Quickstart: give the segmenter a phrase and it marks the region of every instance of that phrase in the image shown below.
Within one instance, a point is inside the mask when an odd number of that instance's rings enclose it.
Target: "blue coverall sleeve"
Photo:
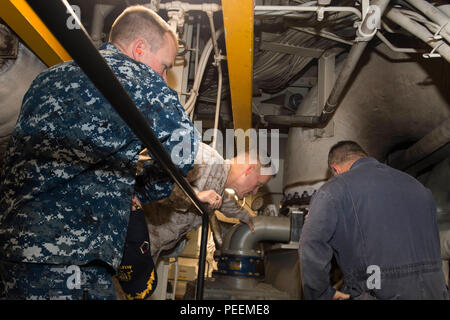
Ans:
[[[314,196],[311,202],[309,214],[307,216],[302,231],[300,240],[299,251],[300,264],[303,287],[303,292],[306,299],[332,299],[336,291],[330,284],[329,276],[331,267],[331,261],[333,254],[333,250],[330,244],[332,238],[336,227],[338,216],[338,206],[335,200],[326,192],[322,191],[318,191]]]

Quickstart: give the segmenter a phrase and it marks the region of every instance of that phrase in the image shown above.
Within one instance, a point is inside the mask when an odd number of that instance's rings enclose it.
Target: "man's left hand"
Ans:
[[[350,295],[339,291],[336,291],[332,299],[335,300],[348,300],[350,297]]]
[[[251,220],[250,218],[247,222],[242,222],[248,225],[252,233],[253,231],[254,233],[254,226]]]

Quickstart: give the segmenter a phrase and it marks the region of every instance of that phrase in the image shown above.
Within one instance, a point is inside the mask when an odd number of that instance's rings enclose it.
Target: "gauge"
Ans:
[[[264,204],[264,200],[263,197],[257,197],[252,201],[251,208],[253,211],[257,211],[261,209],[262,208]]]

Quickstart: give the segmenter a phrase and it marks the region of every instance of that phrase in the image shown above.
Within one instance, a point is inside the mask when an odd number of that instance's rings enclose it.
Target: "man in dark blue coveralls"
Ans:
[[[333,146],[329,153],[328,164],[334,176],[318,190],[311,200],[310,210],[302,230],[299,250],[304,296],[309,299],[448,299],[448,295],[441,264],[439,236],[436,219],[436,211],[432,193],[411,176],[380,163],[375,159],[367,156],[366,152],[356,143],[351,141],[342,141]],[[330,275],[331,261],[333,254],[343,274],[344,284],[341,293],[330,285]]]

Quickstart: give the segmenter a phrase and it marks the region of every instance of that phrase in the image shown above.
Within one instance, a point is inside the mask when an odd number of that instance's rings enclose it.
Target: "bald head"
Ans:
[[[270,159],[261,159],[259,152],[255,154],[251,152],[244,152],[231,159],[231,166],[225,185],[226,188],[230,188],[234,190],[239,198],[242,198],[248,195],[257,193],[259,189],[269,181],[275,173],[272,168],[272,165]]]

